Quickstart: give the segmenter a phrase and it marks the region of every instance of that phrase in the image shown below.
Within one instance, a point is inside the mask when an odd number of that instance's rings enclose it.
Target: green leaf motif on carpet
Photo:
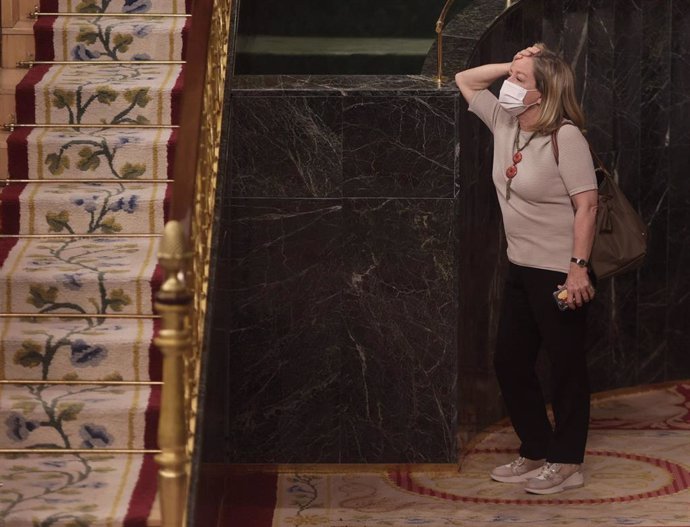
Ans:
[[[128,162],[123,165],[120,170],[120,177],[124,179],[136,179],[142,176],[146,171],[146,165],[141,163],[133,164]]]
[[[103,104],[110,105],[117,100],[119,95],[116,91],[111,88],[107,86],[102,86],[97,88],[96,89],[96,98],[99,102]],[[126,92],[125,97],[126,99]]]
[[[59,88],[53,89],[53,94],[52,103],[55,108],[60,109],[68,108],[75,104],[75,92],[71,91],[67,91]]]
[[[97,169],[100,165],[100,160],[97,153],[93,151],[90,147],[83,147],[78,153],[80,159],[77,163],[77,167],[82,171],[93,171]]]
[[[46,156],[46,163],[51,174],[55,175],[59,175],[63,174],[65,170],[70,168],[70,159],[66,156],[61,156],[55,153],[52,153]]]
[[[83,0],[76,6],[76,12],[85,13],[96,13],[103,12],[103,8],[97,4],[97,0]]]
[[[22,344],[22,348],[15,353],[14,358],[14,363],[29,368],[37,367],[43,364],[44,357],[42,353],[43,346],[40,344],[32,340],[25,340]]]
[[[110,216],[103,220],[100,224],[100,228],[103,233],[108,234],[112,234],[117,233],[122,231],[122,226],[116,222],[114,217]]]
[[[132,35],[117,33],[114,37],[113,41],[114,45],[114,51],[117,53],[123,53],[127,51],[134,40]]]
[[[40,309],[41,308],[47,305],[53,304],[56,302],[58,295],[58,288],[52,286],[46,289],[43,285],[37,284],[32,284],[29,291],[30,295],[26,302]]]
[[[110,291],[110,294],[107,300],[107,304],[111,307],[113,311],[118,312],[122,311],[125,306],[129,305],[132,301],[130,296],[125,293],[123,289],[114,289]]]
[[[88,44],[94,44],[98,38],[98,33],[94,30],[92,26],[83,26],[79,28],[79,33],[76,39],[78,43],[79,42],[84,42]]]
[[[59,233],[66,229],[69,229],[69,221],[70,219],[69,212],[63,210],[58,213],[50,212],[46,213],[46,220],[49,226],[49,231],[52,232]]]
[[[134,89],[136,90],[130,89],[124,91],[124,97],[132,106],[136,105],[144,109],[152,99],[148,94],[149,89],[147,88]]]
[[[28,415],[32,413],[37,407],[37,403],[33,401],[27,401],[21,401],[16,403],[12,405],[12,410],[21,410],[24,415]]]
[[[58,405],[58,420],[63,421],[75,421],[84,407],[84,403],[63,403]]]

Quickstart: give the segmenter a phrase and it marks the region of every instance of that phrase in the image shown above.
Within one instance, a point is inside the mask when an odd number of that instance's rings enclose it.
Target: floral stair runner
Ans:
[[[81,12],[86,16],[40,17],[34,25],[38,61],[82,61],[75,64],[36,65],[17,86],[17,122],[34,126],[17,128],[8,139],[10,183],[0,193],[0,378],[11,381],[58,381],[46,384],[0,384],[1,432],[0,477],[0,525],[68,526],[147,525],[155,502],[157,469],[152,455],[141,451],[156,449],[162,358],[152,341],[158,325],[153,315],[153,297],[161,281],[156,261],[159,239],[165,220],[176,134],[183,81],[183,65],[147,63],[147,61],[182,61],[190,20],[186,17],[109,17],[107,13],[148,14],[183,14],[191,11],[189,0],[42,0],[40,10],[47,13]],[[72,453],[38,453],[42,450],[79,449]]]

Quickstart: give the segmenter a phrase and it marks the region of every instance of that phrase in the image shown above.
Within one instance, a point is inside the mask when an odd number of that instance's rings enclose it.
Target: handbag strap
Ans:
[[[557,166],[559,164],[559,150],[557,138],[557,135],[561,127],[567,125],[571,125],[576,126],[572,123],[567,122],[565,123],[561,123],[559,127],[553,131],[551,135],[552,141],[551,141]],[[600,157],[598,155],[594,150],[588,138],[584,136],[586,141],[587,141],[590,152],[597,165],[600,170],[609,175],[609,173]]]

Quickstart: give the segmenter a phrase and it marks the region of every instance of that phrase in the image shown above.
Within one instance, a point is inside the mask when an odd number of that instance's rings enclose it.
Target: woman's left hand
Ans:
[[[591,301],[595,295],[595,291],[592,285],[586,268],[572,264],[564,286],[568,290],[567,304],[570,309],[576,309]]]

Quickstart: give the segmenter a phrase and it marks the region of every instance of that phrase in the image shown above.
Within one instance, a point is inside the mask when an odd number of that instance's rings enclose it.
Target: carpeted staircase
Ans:
[[[190,20],[182,16],[121,17],[114,14],[189,14],[190,0],[40,0],[41,13],[83,13],[79,16],[39,16],[34,26],[36,61],[69,61],[73,64],[34,64],[16,88],[17,126],[8,139],[9,181],[0,194],[0,400],[2,432],[0,436],[0,526],[141,526],[157,524],[154,502],[157,470],[154,459],[160,398],[161,357],[153,342],[158,322],[153,313],[153,297],[160,283],[156,252],[166,215],[183,81],[182,61]]]

